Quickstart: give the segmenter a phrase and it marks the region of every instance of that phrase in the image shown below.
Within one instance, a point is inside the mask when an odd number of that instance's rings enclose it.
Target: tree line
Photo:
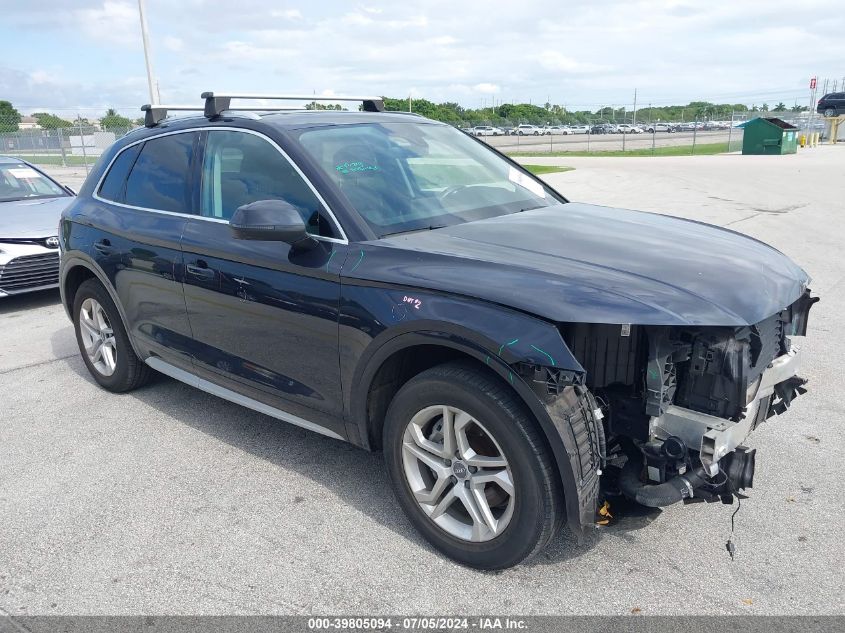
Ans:
[[[69,120],[49,112],[35,112],[30,115],[36,120],[40,128],[47,130],[54,130],[62,128],[72,128],[83,133],[90,133],[97,129],[93,122],[86,118],[79,116]],[[133,119],[120,115],[116,110],[109,108],[103,116],[98,119],[99,129],[109,131],[124,132],[133,127],[143,124],[143,118]],[[0,99],[0,133],[7,132],[14,132],[19,130],[22,117],[21,113],[8,101]]]
[[[543,105],[506,103],[478,109],[466,108],[455,102],[436,103],[423,99],[403,99],[384,97],[385,109],[389,111],[408,111],[409,105],[412,111],[425,117],[459,126],[466,126],[479,124],[502,125],[525,123],[540,125],[573,125],[600,122],[630,122],[635,119],[632,108],[607,106],[594,110],[570,110],[561,105],[548,103]],[[733,114],[802,112],[808,110],[807,106],[794,106],[789,108],[781,101],[771,109],[767,103],[749,106],[745,104],[717,104],[704,101],[696,101],[683,105],[639,108],[636,112],[636,122],[729,120]],[[74,128],[88,134],[96,129],[93,122],[79,116],[71,120],[46,112],[37,112],[32,114],[42,129]],[[143,125],[143,118],[133,119],[120,115],[113,109],[109,109],[98,121],[100,130],[124,132],[135,126]],[[0,133],[18,131],[22,116],[9,101],[0,100]],[[313,102],[306,105],[307,109],[342,110],[341,104],[322,104]]]
[[[634,115],[632,108],[607,106],[594,110],[570,110],[561,105],[548,103],[541,105],[504,103],[496,106],[477,109],[465,108],[454,102],[434,103],[425,99],[411,99],[410,106],[412,111],[426,117],[460,126],[474,124],[501,125],[519,123],[568,125],[594,123],[598,121],[619,122],[632,122]],[[797,105],[789,108],[781,101],[771,109],[767,103],[749,106],[745,104],[718,104],[702,101],[697,101],[682,105],[639,108],[636,112],[636,122],[730,120],[733,114],[772,112],[777,113],[807,111],[807,107]],[[392,111],[409,111],[409,99],[384,98],[385,109]]]

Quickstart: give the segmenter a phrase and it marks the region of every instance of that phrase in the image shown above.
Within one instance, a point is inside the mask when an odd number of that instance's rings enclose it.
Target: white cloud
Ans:
[[[180,38],[172,36],[166,36],[163,41],[165,48],[171,51],[176,52],[181,52],[184,48],[184,41]]]
[[[274,10],[270,12],[271,17],[275,17],[282,18],[288,20],[297,20],[302,19],[303,15],[298,9],[286,9],[284,10]]]
[[[559,71],[567,73],[584,73],[595,72],[608,69],[609,67],[587,61],[580,61],[568,56],[566,56],[557,51],[547,50],[537,56],[537,60],[544,69],[554,71]]]
[[[374,0],[269,3],[265,0],[237,0],[236,10],[218,11],[216,0],[146,0],[153,57],[163,97],[195,101],[202,89],[219,88],[264,92],[371,93],[459,101],[473,108],[483,99],[561,103],[572,109],[630,102],[637,87],[640,102],[660,104],[698,100],[746,102],[807,100],[806,80],[812,75],[842,79],[841,59],[845,58],[845,20],[836,0],[804,0],[797,15],[795,0],[752,0],[703,6],[691,0],[607,0],[563,5],[555,0],[522,0],[517,11],[491,10],[489,0],[428,0],[424,3],[390,3]],[[124,77],[144,77],[136,0],[39,0],[4,4],[0,38],[7,47],[27,46],[29,62],[16,61],[23,83],[3,85],[5,98],[31,98],[35,85],[46,89],[37,96],[49,100],[48,86],[55,86],[55,103],[100,103],[102,98],[122,99],[116,106],[146,101],[144,83],[123,85]]]
[[[105,1],[100,7],[78,9],[73,13],[77,23],[87,37],[108,39],[112,42],[126,44],[137,44],[140,37],[139,14],[137,5],[133,5],[126,2]]]
[[[498,94],[501,90],[500,86],[496,84],[482,82],[484,83],[479,83],[473,86],[473,89],[477,92],[484,94]]]

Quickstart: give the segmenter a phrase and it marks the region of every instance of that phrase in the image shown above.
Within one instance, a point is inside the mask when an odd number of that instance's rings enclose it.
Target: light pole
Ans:
[[[149,44],[144,4],[145,0],[138,0],[142,38],[150,98],[152,104],[157,104],[160,100],[158,97],[153,76],[153,71],[149,51]]]

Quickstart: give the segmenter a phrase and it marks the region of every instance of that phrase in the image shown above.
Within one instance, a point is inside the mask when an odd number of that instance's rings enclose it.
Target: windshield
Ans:
[[[436,228],[557,204],[558,199],[538,181],[451,126],[413,122],[348,125],[305,130],[299,136],[300,143],[378,236]]]
[[[24,163],[0,164],[0,202],[6,202],[27,199],[56,197],[69,195],[64,189],[41,173]]]

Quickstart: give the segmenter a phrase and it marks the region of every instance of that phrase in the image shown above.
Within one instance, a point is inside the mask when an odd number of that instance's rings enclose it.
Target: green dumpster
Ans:
[[[796,154],[798,145],[798,128],[778,118],[755,118],[741,125],[744,130],[743,139],[742,154],[765,155]]]

